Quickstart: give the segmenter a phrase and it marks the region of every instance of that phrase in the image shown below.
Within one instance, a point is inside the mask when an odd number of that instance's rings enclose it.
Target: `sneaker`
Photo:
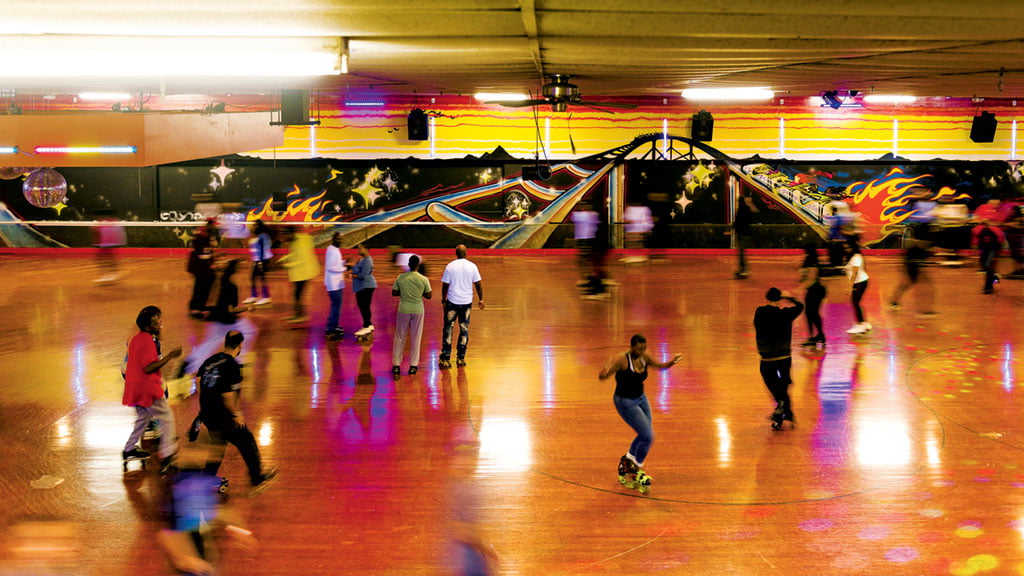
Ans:
[[[368,329],[368,333],[370,333],[374,332],[375,328],[374,325],[371,324],[364,329]]]
[[[392,370],[392,374],[397,377],[401,375],[401,367],[396,365],[397,366],[393,366]]]
[[[150,453],[137,447],[131,450],[122,452],[122,460],[137,459],[144,459],[149,457]]]
[[[443,369],[447,369],[451,368],[451,363],[449,359],[440,359],[438,363],[439,368]]]
[[[257,302],[257,298],[253,296],[254,297],[249,297],[242,301],[242,304],[253,304]]]
[[[257,306],[263,306],[272,304],[272,301],[270,297],[264,297],[255,301],[254,304]]]
[[[463,358],[458,358],[456,362],[457,367],[462,367],[466,366],[466,360]]]
[[[415,375],[418,371],[418,367],[416,366],[410,366],[409,370],[408,371],[408,375]]]

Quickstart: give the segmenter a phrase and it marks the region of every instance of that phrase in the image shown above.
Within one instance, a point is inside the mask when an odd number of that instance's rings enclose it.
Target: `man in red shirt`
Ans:
[[[136,415],[134,428],[122,452],[123,459],[146,457],[150,454],[140,449],[138,445],[150,420],[156,419],[161,431],[160,443],[158,453],[163,462],[162,470],[168,466],[177,450],[177,439],[173,413],[167,401],[160,370],[169,361],[181,355],[182,351],[180,346],[162,356],[160,348],[161,310],[155,306],[146,306],[137,316],[136,323],[140,330],[129,342],[122,405],[135,407]]]

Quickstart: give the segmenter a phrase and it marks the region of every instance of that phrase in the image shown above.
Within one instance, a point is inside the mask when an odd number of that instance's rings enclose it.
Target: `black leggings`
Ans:
[[[371,304],[375,288],[365,288],[355,293],[357,305],[363,320],[363,328],[368,327],[372,325],[371,312]]]
[[[821,304],[826,295],[826,290],[825,286],[816,282],[809,286],[805,294],[805,314],[808,326],[808,332],[810,337],[819,336],[824,337],[823,327],[823,323],[820,311]]]
[[[766,386],[777,403],[777,408],[781,409],[788,419],[792,419],[792,411],[788,392],[788,388],[791,383],[791,372],[792,359],[788,357],[783,359],[773,360],[760,360],[760,372]]]
[[[868,280],[853,284],[852,291],[852,300],[857,322],[861,323],[865,322],[865,317],[860,303],[866,290],[868,285]]]

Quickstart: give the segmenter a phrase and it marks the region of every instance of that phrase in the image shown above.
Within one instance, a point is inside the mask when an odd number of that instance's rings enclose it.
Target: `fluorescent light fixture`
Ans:
[[[0,146],[0,154],[17,154],[18,150],[17,146]]]
[[[869,103],[911,103],[916,101],[916,96],[904,95],[895,94],[891,95],[879,94],[868,94],[863,97],[863,101]]]
[[[738,88],[695,88],[682,90],[681,94],[683,98],[690,100],[746,101],[765,100],[773,99],[774,93],[770,87],[740,87]]]
[[[137,146],[108,146],[86,147],[37,147],[33,150],[38,154],[135,154],[137,150]]]
[[[343,38],[337,37],[181,37],[47,35],[0,35],[0,77],[29,78],[62,76],[67,77],[294,77],[338,75],[342,69]]]
[[[112,101],[127,100],[131,99],[131,95],[129,93],[121,92],[83,92],[78,95],[78,97],[83,100],[99,100]]]
[[[502,93],[480,92],[473,95],[475,99],[482,102],[503,102],[524,101],[529,99],[529,95],[518,93]]]

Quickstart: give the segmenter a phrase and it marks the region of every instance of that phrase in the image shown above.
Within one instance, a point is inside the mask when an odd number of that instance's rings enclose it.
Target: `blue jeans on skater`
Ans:
[[[340,290],[327,292],[330,300],[330,305],[326,328],[326,332],[333,332],[338,329],[339,319],[342,302],[343,289]]]
[[[445,311],[442,346],[440,360],[450,360],[452,347],[452,331],[457,318],[460,332],[456,347],[457,357],[461,359],[465,358],[468,345],[471,304],[456,305],[446,301],[444,305]]]
[[[646,394],[634,399],[623,398],[614,394],[613,401],[619,414],[626,423],[638,433],[632,442],[628,453],[633,456],[640,465],[644,463],[654,438],[651,409]]]

